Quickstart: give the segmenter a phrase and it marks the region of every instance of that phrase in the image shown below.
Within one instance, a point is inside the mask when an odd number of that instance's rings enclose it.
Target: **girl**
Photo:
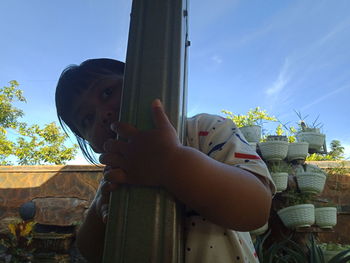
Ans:
[[[187,142],[185,146],[179,142],[175,130],[164,112],[161,102],[156,99],[150,104],[155,126],[154,130],[140,131],[131,125],[118,122],[120,108],[124,69],[124,63],[109,59],[90,59],[79,65],[70,66],[63,71],[59,79],[56,90],[56,104],[59,121],[63,127],[67,126],[74,133],[81,148],[87,159],[96,163],[91,150],[100,154],[100,162],[107,165],[104,173],[104,177],[77,236],[77,245],[83,256],[91,262],[100,262],[102,257],[109,193],[117,189],[119,184],[133,184],[164,187],[188,207],[186,242],[186,263],[197,262],[205,263],[210,262],[220,263],[229,262],[258,262],[256,254],[248,231],[255,229],[265,224],[268,220],[272,196],[275,192],[275,188],[265,164],[247,142],[232,121],[208,114],[200,114],[187,120]],[[115,140],[116,134],[125,140],[121,141]]]

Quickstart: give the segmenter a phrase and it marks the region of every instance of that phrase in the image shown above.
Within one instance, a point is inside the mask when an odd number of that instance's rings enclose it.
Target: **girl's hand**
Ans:
[[[104,178],[103,179],[100,184],[95,197],[95,206],[97,215],[100,217],[103,223],[107,223],[108,215],[108,208],[110,197],[110,192],[111,192],[117,189],[117,184],[110,182]],[[107,171],[109,167],[106,167],[105,171]]]
[[[105,142],[104,147],[105,153],[100,156],[100,162],[112,167],[105,172],[105,179],[113,183],[138,184],[142,185],[159,186],[164,185],[164,181],[172,164],[172,157],[182,146],[178,138],[174,128],[168,119],[160,102],[158,99],[152,102],[152,112],[155,128],[147,131],[140,131],[133,126],[125,123],[113,123],[111,126],[112,130],[118,134],[122,138],[126,141],[119,141],[111,139]]]

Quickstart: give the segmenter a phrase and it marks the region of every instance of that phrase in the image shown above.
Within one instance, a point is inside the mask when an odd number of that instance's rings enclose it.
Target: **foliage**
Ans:
[[[324,244],[317,244],[316,240],[313,234],[310,233],[308,243],[304,246],[292,240],[293,235],[286,237],[280,242],[274,242],[267,248],[265,242],[272,231],[268,231],[265,235],[257,237],[254,243],[255,249],[257,253],[260,263],[278,263],[282,262],[293,263],[326,263],[324,255]],[[329,260],[328,263],[347,263],[350,259],[350,249],[345,250],[338,250],[341,252]]]
[[[285,134],[288,138],[288,142],[291,143],[295,142],[296,141],[296,137],[295,134],[297,133],[297,129],[295,127],[291,126],[288,127],[287,124],[283,124],[280,120],[279,123],[279,124],[276,129],[276,134],[279,135],[279,134],[281,135]]]
[[[319,244],[322,249],[322,250],[333,251],[339,251],[350,250],[350,245],[346,245],[337,243],[333,243],[329,242],[331,243],[323,243]]]
[[[64,143],[68,137],[54,122],[44,125],[44,127],[39,127],[39,125],[29,125],[19,119],[25,115],[22,110],[14,106],[15,103],[21,103],[26,102],[23,92],[19,88],[19,83],[13,80],[8,83],[11,85],[0,88],[0,165],[12,165],[14,160],[21,165],[50,164],[63,164],[67,161],[73,159],[77,151],[77,144],[70,147],[65,146]]]
[[[21,222],[13,223],[8,225],[9,233],[7,234],[1,234],[0,243],[2,247],[4,253],[11,256],[11,262],[29,262],[28,260],[34,251],[31,245],[32,241],[33,235],[32,231],[35,224],[35,222],[31,221],[19,221]]]
[[[266,165],[268,165],[268,169],[271,173],[275,173],[284,172],[289,173],[293,170],[292,169],[291,165],[285,162],[271,162]]]
[[[331,151],[328,152],[328,154],[324,154],[314,153],[310,155],[305,159],[308,161],[334,161],[343,160],[344,158],[344,148],[339,140],[332,140],[330,144],[331,148]]]
[[[311,131],[315,129],[321,129],[323,126],[324,125],[318,122],[319,116],[319,114],[313,122],[309,123],[308,123],[305,121],[308,116],[309,115],[307,115],[303,117],[300,111],[295,111],[299,119],[298,125],[300,130],[304,132],[309,131]]]
[[[337,162],[336,166],[335,166],[331,168],[327,168],[327,173],[332,176],[337,175],[342,175],[349,174],[350,172],[350,168],[347,168],[345,167],[346,163],[345,161],[339,161],[341,162]]]
[[[345,147],[341,146],[341,142],[338,140],[332,140],[330,144],[331,147],[331,151],[329,151],[329,155],[335,160],[340,160],[344,159],[344,148]]]
[[[308,193],[300,192],[296,190],[288,190],[283,192],[283,197],[285,198],[285,202],[283,203],[283,207],[287,207],[301,204],[305,204],[312,203],[313,199],[314,199],[315,195],[311,193]]]
[[[255,107],[257,108],[251,109],[249,110],[246,115],[239,115],[241,114],[236,115],[231,112],[226,110],[222,110],[222,111],[226,116],[226,118],[233,120],[233,121],[239,128],[242,127],[256,125],[261,125],[263,121],[263,120],[268,121],[277,121],[277,120],[274,116],[270,116],[267,112],[266,110],[261,110],[260,107]]]
[[[285,133],[285,132],[282,127],[282,124],[279,124],[277,127],[275,133],[276,131],[276,135],[281,136]]]

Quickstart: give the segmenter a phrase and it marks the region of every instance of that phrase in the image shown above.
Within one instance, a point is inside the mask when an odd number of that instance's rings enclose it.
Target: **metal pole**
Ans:
[[[146,130],[153,127],[150,109],[151,102],[156,98],[160,98],[171,121],[178,132],[180,139],[183,139],[183,133],[186,105],[186,66],[188,41],[187,36],[187,0],[134,0],[132,7],[122,105],[121,121],[131,123],[141,130]],[[137,263],[141,262],[162,263],[179,263],[183,261],[182,205],[177,203],[173,197],[163,189],[152,187],[124,186],[112,194],[107,227],[103,263]]]

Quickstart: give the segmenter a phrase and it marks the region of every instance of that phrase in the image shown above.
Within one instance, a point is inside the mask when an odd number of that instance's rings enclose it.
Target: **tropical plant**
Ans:
[[[5,255],[11,256],[11,262],[30,262],[30,259],[34,250],[31,245],[33,236],[33,228],[36,223],[32,221],[21,221],[14,223],[8,224],[9,233],[1,234],[0,239],[0,244],[4,251]]]
[[[309,241],[307,245],[307,253],[300,253],[302,249],[303,249],[301,245],[292,241],[296,252],[294,256],[298,259],[296,262],[315,263],[347,263],[350,259],[350,249],[346,250],[343,251],[336,255],[326,262],[324,255],[324,250],[323,250],[321,245],[317,244],[316,240],[313,234],[309,234]],[[287,253],[292,252],[287,249]],[[306,262],[305,259],[305,255],[306,257]]]
[[[271,162],[267,164],[268,168],[268,169],[271,173],[275,173],[284,172],[289,173],[293,170],[292,169],[291,165],[285,162],[281,161],[277,162]]]
[[[298,111],[294,110],[297,115],[299,119],[298,125],[300,130],[301,131],[305,132],[317,129],[321,129],[323,126],[323,124],[319,122],[318,123],[319,116],[319,114],[313,122],[309,123],[306,122],[306,118],[310,115],[302,116],[302,115],[300,111]]]
[[[305,204],[312,203],[315,197],[315,194],[310,193],[306,193],[300,192],[296,190],[288,190],[284,192],[283,193],[283,197],[285,200],[284,204],[283,202],[283,207],[287,207],[301,204]]]
[[[225,114],[227,118],[233,120],[233,121],[239,128],[242,127],[256,125],[261,125],[265,119],[265,121],[278,121],[275,117],[268,114],[266,110],[261,110],[260,107],[255,107],[257,108],[251,109],[249,110],[246,115],[234,114],[231,111],[225,110],[220,111]]]
[[[289,124],[287,123],[282,123],[281,121],[277,121],[279,122],[279,124],[276,128],[276,133],[277,135],[281,134],[281,135],[285,134],[287,136],[289,144],[290,143],[296,142],[296,138],[295,134],[297,133],[297,129],[295,127],[291,126],[286,126]]]
[[[309,234],[308,238],[308,242],[304,245],[298,243],[293,240],[293,234],[288,237],[284,237],[281,242],[273,242],[268,248],[265,243],[271,232],[272,231],[268,231],[265,235],[256,237],[254,244],[257,255],[259,259],[260,263],[283,263],[281,262],[290,263],[327,263],[324,256],[325,249],[329,245],[321,244],[317,244],[316,240],[313,234]],[[350,246],[333,246],[338,249],[339,253],[330,259],[328,263],[347,263],[350,259]]]

